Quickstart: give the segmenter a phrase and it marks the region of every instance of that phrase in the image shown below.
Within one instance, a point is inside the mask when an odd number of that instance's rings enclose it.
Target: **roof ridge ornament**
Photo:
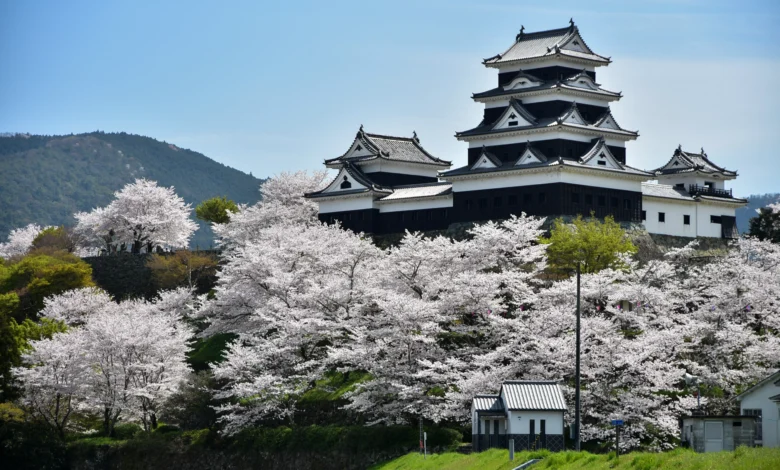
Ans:
[[[573,17],[571,17],[569,22],[570,24],[570,28],[574,28],[575,27],[575,23],[574,22]]]
[[[518,42],[523,38],[524,34],[524,25],[521,25],[521,28],[519,34],[516,35],[516,42]]]
[[[703,147],[701,147],[701,155],[706,157],[707,155]]]
[[[420,142],[420,140],[416,132],[416,131],[413,130],[413,137],[412,137],[415,142],[419,144]]]

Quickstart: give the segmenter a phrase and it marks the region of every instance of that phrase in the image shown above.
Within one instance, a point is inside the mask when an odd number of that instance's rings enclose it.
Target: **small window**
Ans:
[[[518,121],[509,121],[507,125],[510,126],[516,126],[518,125]]]
[[[704,185],[709,189],[713,189],[714,187],[714,183],[712,182],[705,182]]]
[[[685,215],[683,216],[684,220],[684,225],[690,225],[690,215]]]
[[[572,193],[571,196],[571,202],[575,204],[578,204],[580,201],[580,195],[577,193]]]
[[[611,206],[614,208],[618,207],[618,198],[616,197],[612,197],[611,200]]]
[[[478,201],[478,205],[479,209],[486,209],[487,207],[487,199],[485,198],[480,198]]]
[[[538,195],[538,199],[539,203],[544,203],[546,198],[546,196],[544,192],[540,192]]]
[[[646,221],[646,215],[647,217],[646,210],[642,210],[641,213],[641,219],[642,221]]]
[[[740,427],[742,426],[742,422],[740,421],[734,421],[732,424],[732,426],[736,427]]]
[[[500,196],[495,196],[494,199],[493,206],[496,207],[501,207],[502,203],[502,197]]]
[[[762,416],[762,409],[742,409],[742,415],[747,416],[755,416],[755,441],[763,441]]]
[[[591,194],[586,194],[585,197],[585,203],[588,204],[592,204],[593,202],[593,195]]]
[[[472,210],[473,208],[473,201],[469,199],[465,201],[466,210]]]
[[[721,216],[713,216],[715,215],[711,216],[711,223],[720,224],[722,223],[722,219]]]
[[[630,210],[631,208],[631,200],[629,199],[624,199],[623,202],[623,208],[627,210]]]
[[[607,162],[603,160],[599,160],[598,159],[597,164],[601,166],[606,166],[607,164]]]
[[[352,185],[347,176],[346,175],[343,177],[343,181],[340,186],[341,189],[348,189],[352,187]]]
[[[684,189],[684,183],[678,183],[673,186],[677,189]]]
[[[659,212],[658,217],[658,221],[661,222],[665,222],[665,213],[663,212]]]
[[[518,201],[517,195],[513,194],[512,194],[508,196],[508,205],[512,206],[517,205]]]
[[[603,195],[599,195],[598,198],[598,205],[603,207],[604,206],[606,205],[606,197]]]
[[[525,204],[529,204],[533,202],[532,194],[528,193],[527,193],[523,195],[523,201]]]

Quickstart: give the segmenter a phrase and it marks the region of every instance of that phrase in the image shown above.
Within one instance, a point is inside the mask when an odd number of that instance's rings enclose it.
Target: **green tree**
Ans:
[[[216,256],[210,253],[200,253],[187,250],[180,250],[172,254],[155,254],[150,257],[146,265],[151,271],[156,287],[161,290],[168,290],[180,287],[197,288],[200,293],[207,293],[214,284],[218,262]]]
[[[547,251],[549,271],[554,275],[567,276],[573,274],[579,262],[582,273],[593,273],[607,268],[618,269],[625,267],[623,256],[635,254],[637,249],[630,240],[624,230],[614,220],[612,216],[607,216],[603,222],[593,217],[586,219],[579,216],[569,224],[560,219],[555,220],[549,238],[542,238],[541,242],[548,245]]]
[[[195,210],[197,218],[204,221],[219,224],[223,224],[228,222],[230,218],[230,213],[234,213],[238,212],[238,205],[233,201],[228,199],[224,196],[214,197],[204,201],[197,206]]]
[[[749,235],[759,238],[761,240],[768,240],[773,243],[780,243],[780,212],[775,212],[769,208],[761,208],[758,215],[749,221]]]
[[[68,290],[83,287],[93,286],[91,266],[72,254],[63,251],[50,248],[43,248],[32,251],[17,262],[0,267],[0,294],[15,293],[18,297],[18,303],[10,315],[20,322],[27,318],[37,320],[37,313],[42,309],[44,298],[48,296],[59,294]]]
[[[73,232],[71,228],[63,226],[57,227],[49,227],[40,232],[37,237],[33,240],[32,249],[40,249],[61,250],[70,253],[74,252],[78,244],[78,238]]]

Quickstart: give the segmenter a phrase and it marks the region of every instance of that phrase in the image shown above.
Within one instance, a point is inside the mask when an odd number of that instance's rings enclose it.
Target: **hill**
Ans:
[[[757,215],[757,209],[768,206],[770,204],[780,201],[780,193],[768,193],[764,194],[752,195],[747,197],[748,205],[736,211],[736,220],[739,232],[746,235],[749,231],[749,220]]]
[[[123,133],[94,132],[67,136],[13,135],[5,134],[0,139],[0,239],[4,240],[10,230],[33,222],[43,225],[71,225],[75,222],[71,214],[108,204],[113,197],[113,193],[135,179],[142,177],[153,180],[164,186],[174,186],[177,193],[193,205],[213,196],[224,195],[240,203],[254,203],[260,199],[259,187],[262,180],[217,162],[199,153],[147,137]],[[209,247],[213,241],[213,234],[207,225],[201,224],[192,241],[192,246]]]

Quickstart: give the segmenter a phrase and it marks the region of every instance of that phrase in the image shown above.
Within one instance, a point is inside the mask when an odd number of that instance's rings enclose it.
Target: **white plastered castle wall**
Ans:
[[[317,201],[319,205],[319,213],[329,213],[370,209],[376,209],[373,195],[367,195],[362,197],[354,197],[335,200],[321,200]]]
[[[449,208],[453,207],[453,198],[451,194],[450,196],[432,199],[416,200],[401,200],[390,202],[380,202],[377,205],[381,213],[385,213],[417,210],[439,208]]]
[[[642,201],[642,210],[645,211],[646,219],[643,224],[649,233],[687,237],[697,237],[697,203],[693,201],[688,202],[669,199],[647,197],[645,196]],[[690,224],[685,226],[684,222],[684,215],[690,215]],[[665,222],[659,222],[659,213],[665,213]]]
[[[503,176],[494,173],[488,177],[453,181],[453,192],[460,192],[512,187],[557,183],[567,183],[630,191],[641,192],[641,181],[623,179],[613,176],[605,176],[564,171],[546,171],[535,173],[510,174]]]

